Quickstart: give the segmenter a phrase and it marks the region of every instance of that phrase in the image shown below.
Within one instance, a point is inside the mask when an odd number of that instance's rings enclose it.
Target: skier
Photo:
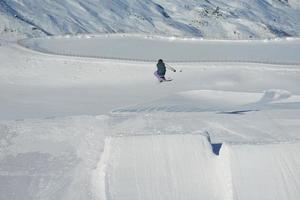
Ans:
[[[173,79],[166,79],[165,77],[166,69],[166,65],[161,58],[160,60],[159,58],[157,65],[156,64],[157,68],[157,71],[154,72],[154,74],[158,79],[161,82],[166,81],[170,81]],[[175,69],[168,66],[168,68],[174,72],[176,72],[176,70]]]

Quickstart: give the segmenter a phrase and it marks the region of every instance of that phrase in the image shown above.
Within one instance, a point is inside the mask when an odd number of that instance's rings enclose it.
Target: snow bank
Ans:
[[[205,90],[198,90],[186,91],[171,95],[163,98],[137,105],[129,106],[124,108],[114,109],[111,113],[150,112],[207,112],[230,113],[235,114],[246,112],[270,109],[286,109],[293,105],[293,109],[300,109],[300,95],[291,95],[291,93],[285,90],[275,89],[265,90],[265,93],[255,93],[237,92],[227,91]]]
[[[279,101],[277,100],[285,99],[289,98],[291,95],[292,94],[288,91],[284,90],[277,90],[273,89],[273,90],[270,89],[265,91],[263,96],[260,101],[265,103],[266,102]]]
[[[104,35],[91,38],[85,38],[69,37],[43,39],[45,38],[26,40],[20,41],[20,44],[32,49],[46,53],[74,56],[103,58],[108,59],[134,60],[141,61],[149,61],[154,62],[161,58],[171,62],[247,62],[262,63],[285,64],[300,64],[300,58],[297,53],[300,51],[300,39],[288,40],[271,40],[267,42],[256,40],[250,42],[248,41],[220,41],[192,39],[183,39],[169,38],[135,35],[119,35],[112,36]]]

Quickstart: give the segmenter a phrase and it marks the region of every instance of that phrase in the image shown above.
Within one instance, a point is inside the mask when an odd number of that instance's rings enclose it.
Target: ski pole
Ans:
[[[168,68],[174,72],[176,72],[176,69],[171,66],[168,64],[166,64]]]

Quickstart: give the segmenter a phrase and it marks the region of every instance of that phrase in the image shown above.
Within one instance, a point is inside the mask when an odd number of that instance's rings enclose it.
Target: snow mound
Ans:
[[[148,61],[155,62],[161,58],[169,62],[243,62],[281,64],[300,64],[300,58],[297,53],[300,51],[300,39],[286,40],[275,40],[263,41],[259,40],[249,41],[236,41],[208,40],[166,37],[155,36],[122,34],[111,35],[100,35],[89,38],[75,37],[55,37],[35,39],[23,40],[19,42],[23,46],[46,53],[83,57],[88,57],[125,60]]]
[[[106,168],[105,181],[106,188],[104,196],[108,199],[134,200],[141,199],[153,200],[160,199],[168,200],[197,199],[213,199],[218,200],[239,198],[244,200],[261,199],[281,199],[294,200],[300,198],[299,188],[300,184],[298,180],[300,176],[300,161],[298,158],[298,153],[300,149],[300,142],[294,142],[271,144],[243,144],[225,143],[222,148],[219,156],[213,155],[209,139],[202,135],[176,134],[174,135],[160,135],[115,137],[111,137],[109,144],[104,147],[109,149],[109,158],[105,164]]]
[[[106,183],[107,187],[106,194],[106,199],[135,200],[141,199],[154,200],[161,199],[168,200],[197,199],[226,199],[227,195],[226,180],[223,176],[228,172],[218,170],[218,162],[217,157],[212,153],[211,146],[206,137],[199,135],[153,135],[151,136],[115,137],[111,139],[110,148],[111,148],[109,162],[107,166]]]
[[[141,112],[158,112],[162,111],[167,112],[215,112],[233,114],[241,114],[245,112],[269,109],[278,109],[283,108],[287,109],[292,105],[294,109],[300,109],[300,96],[295,95],[291,98],[291,94],[287,91],[283,90],[270,89],[262,93],[252,93],[238,92],[226,91],[204,90],[197,90],[181,92],[164,98],[133,106],[112,110],[112,113]],[[294,100],[291,103],[290,99]]]
[[[276,101],[289,98],[290,96],[291,98],[291,93],[289,91],[276,89],[270,89],[265,91],[263,96],[260,101],[265,103],[268,102]]]

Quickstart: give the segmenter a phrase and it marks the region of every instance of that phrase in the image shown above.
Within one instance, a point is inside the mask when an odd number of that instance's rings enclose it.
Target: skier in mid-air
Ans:
[[[156,64],[157,68],[157,71],[154,72],[154,74],[158,79],[161,82],[166,81],[170,81],[173,79],[167,79],[165,78],[166,70],[166,65],[161,58],[160,60],[159,58],[157,65]],[[173,70],[171,71],[175,72],[177,71],[173,68],[167,65],[168,69]]]

